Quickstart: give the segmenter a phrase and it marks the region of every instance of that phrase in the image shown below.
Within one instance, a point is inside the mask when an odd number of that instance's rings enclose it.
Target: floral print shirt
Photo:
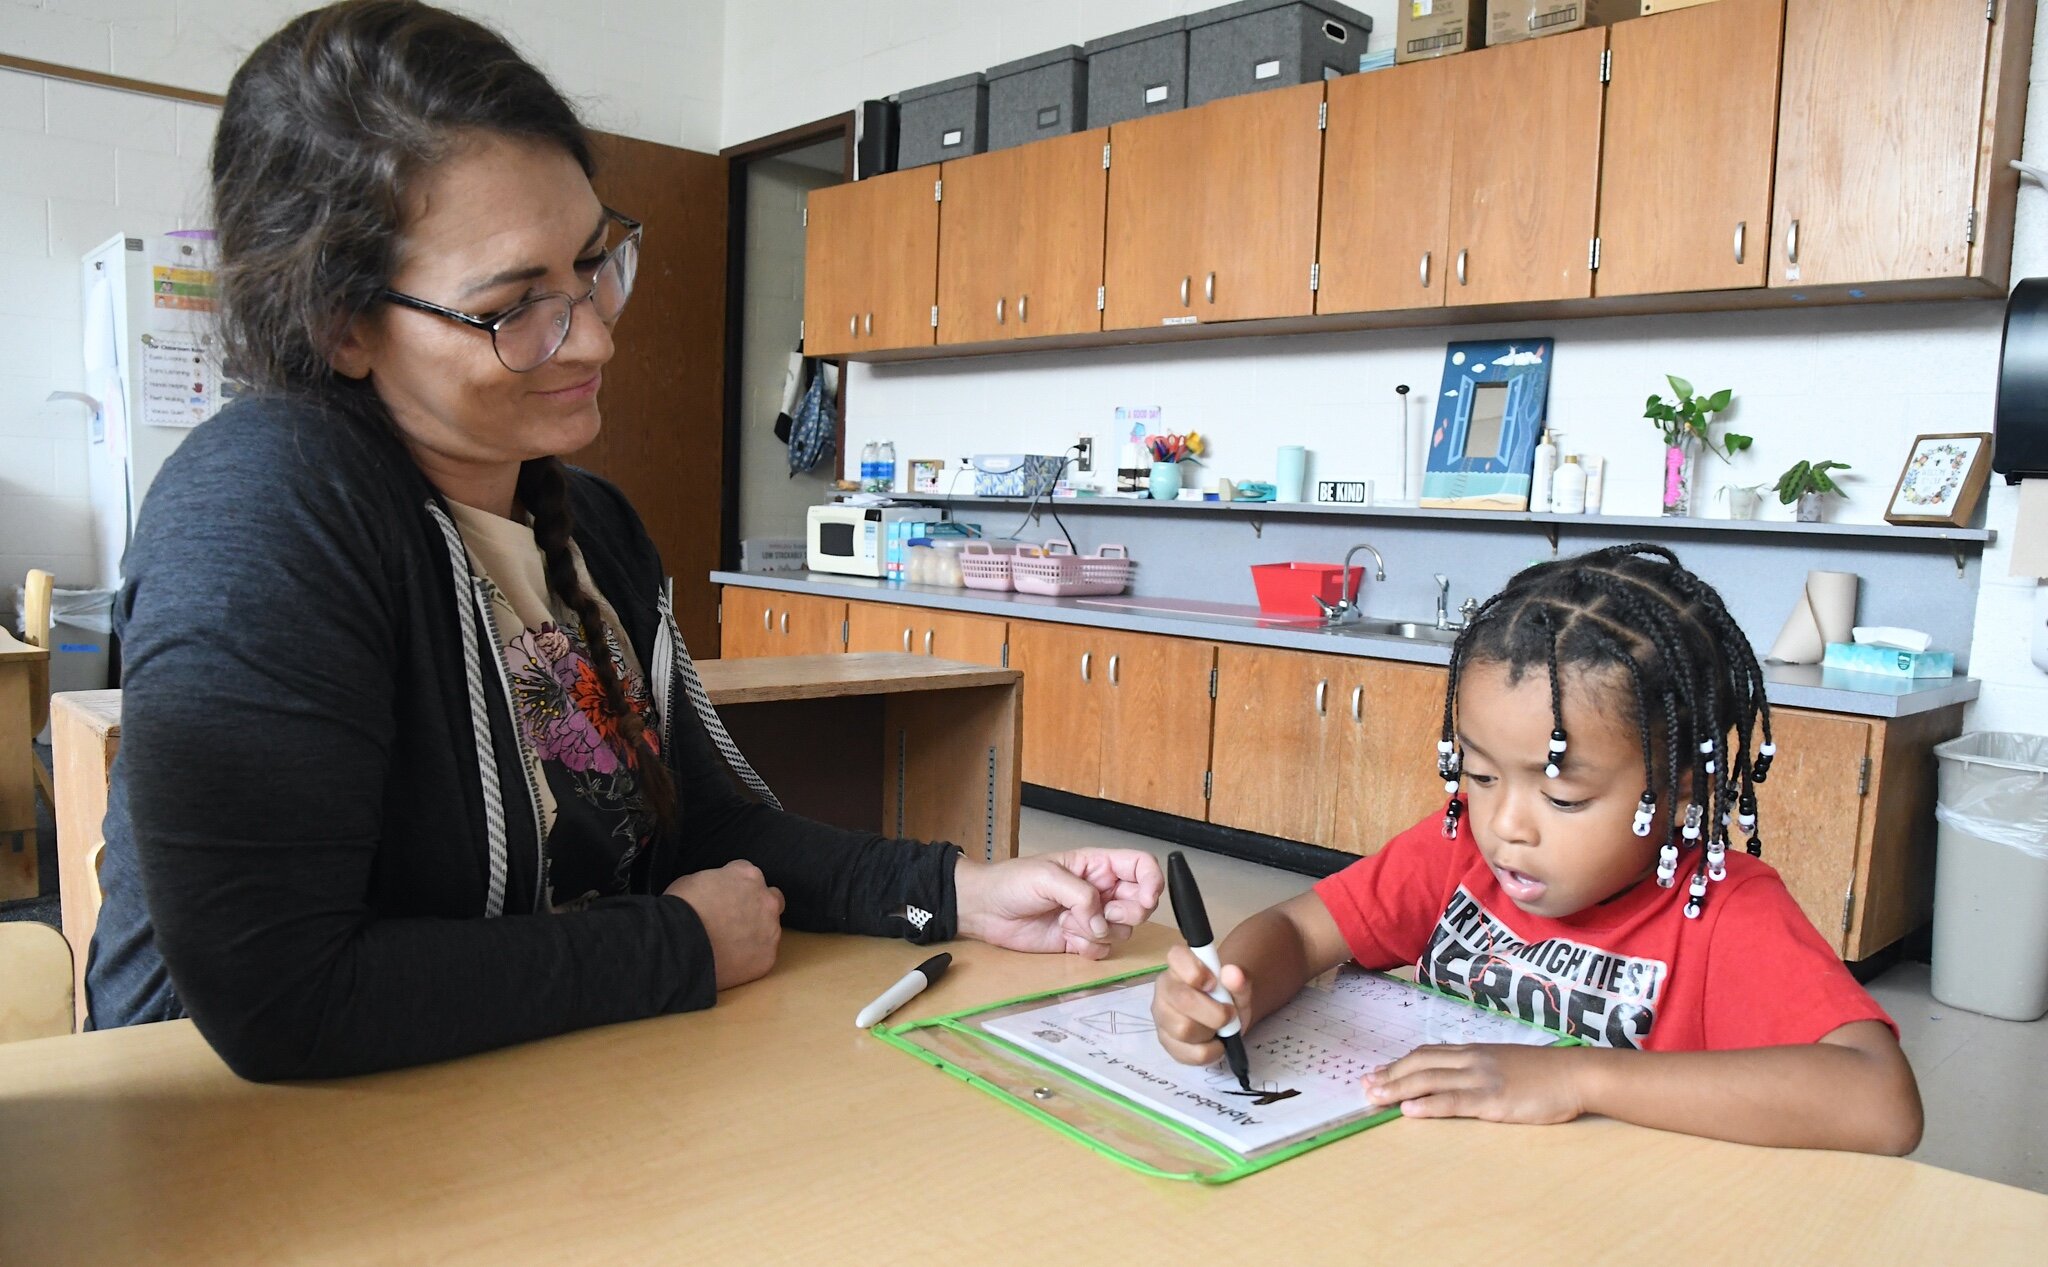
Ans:
[[[515,713],[533,764],[546,838],[542,891],[551,910],[573,909],[593,899],[628,892],[655,825],[639,782],[640,754],[624,742],[618,714],[608,705],[592,659],[592,640],[574,611],[547,587],[544,556],[529,525],[453,503],[451,512],[478,572],[490,581],[495,618]],[[659,751],[658,726],[641,667],[617,630],[617,617],[600,596],[598,604],[604,616],[603,642],[628,707],[645,721],[648,744]],[[576,566],[587,593],[596,593],[579,557]]]

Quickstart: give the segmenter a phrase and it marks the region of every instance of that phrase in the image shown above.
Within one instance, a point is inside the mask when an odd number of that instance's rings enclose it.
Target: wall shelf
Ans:
[[[1200,502],[1090,497],[1035,500],[1038,514],[1050,507],[1063,513],[1175,514],[1246,518],[1255,521],[1287,517],[1422,520],[1478,525],[1530,525],[1551,535],[1570,529],[1602,534],[1627,529],[1645,536],[1716,534],[1750,534],[1803,539],[1877,539],[1922,547],[1947,547],[1977,551],[1996,541],[1996,531],[1988,528],[1956,528],[1854,523],[1802,523],[1783,521],[1466,511],[1399,506],[1358,506],[1305,503]],[[954,495],[902,495],[902,501],[938,505],[990,505],[1022,510],[1035,504],[1031,498]]]

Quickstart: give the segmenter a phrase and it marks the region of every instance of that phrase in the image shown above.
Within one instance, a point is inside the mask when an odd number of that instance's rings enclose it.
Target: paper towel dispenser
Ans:
[[[2013,485],[2025,478],[2048,478],[2048,278],[2022,279],[2008,297],[1995,410],[1992,468]]]

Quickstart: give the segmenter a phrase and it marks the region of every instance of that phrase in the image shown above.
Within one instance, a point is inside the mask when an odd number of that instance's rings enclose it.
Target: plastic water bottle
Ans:
[[[877,486],[871,491],[886,494],[894,492],[897,460],[893,441],[882,441],[879,447],[877,458]]]
[[[859,484],[863,492],[874,492],[879,450],[878,444],[871,440],[864,445],[862,451]]]

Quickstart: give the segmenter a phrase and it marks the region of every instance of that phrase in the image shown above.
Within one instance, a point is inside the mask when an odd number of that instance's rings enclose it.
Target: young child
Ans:
[[[1304,894],[1250,918],[1223,942],[1221,976],[1248,1029],[1314,977],[1348,959],[1377,970],[1413,963],[1423,984],[1582,1038],[1590,1047],[1429,1046],[1367,1075],[1366,1097],[1410,1115],[1549,1124],[1591,1114],[1736,1142],[1905,1154],[1917,1144],[1923,1125],[1917,1087],[1889,1019],[1823,942],[1760,853],[1755,786],[1765,782],[1775,752],[1760,665],[1716,592],[1663,549],[1638,543],[1528,568],[1480,609],[1454,648],[1438,762],[1450,798],[1445,809]],[[1152,1006],[1162,1043],[1182,1063],[1214,1063],[1227,1010],[1204,994],[1211,974],[1183,947],[1173,949]]]

